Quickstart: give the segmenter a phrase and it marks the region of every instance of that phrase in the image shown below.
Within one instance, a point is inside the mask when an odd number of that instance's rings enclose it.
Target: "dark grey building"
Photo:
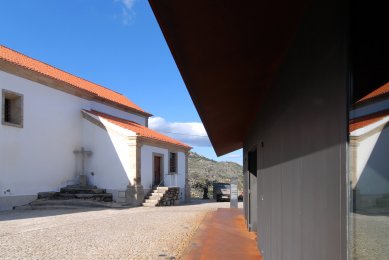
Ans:
[[[245,213],[248,229],[258,233],[258,245],[265,259],[360,259],[353,255],[353,231],[351,224],[353,193],[349,186],[348,165],[348,123],[350,105],[360,98],[388,80],[388,41],[380,37],[387,24],[382,13],[384,9],[376,4],[334,0],[257,1],[215,1],[149,0],[158,22],[217,154],[221,155],[243,147],[244,151],[245,199]]]

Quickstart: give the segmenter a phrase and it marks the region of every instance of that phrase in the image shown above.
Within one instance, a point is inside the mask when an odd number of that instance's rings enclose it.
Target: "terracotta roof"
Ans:
[[[387,82],[387,83],[373,91],[356,102],[356,104],[364,102],[377,97],[385,95],[389,93],[389,82]]]
[[[351,120],[350,119],[349,127],[349,131],[352,132],[363,127],[370,125],[377,122],[386,117],[389,116],[389,110],[384,110],[386,111],[381,111],[377,113],[362,117]]]
[[[171,144],[182,147],[186,149],[191,149],[191,147],[185,144],[174,139],[164,135],[149,128],[131,121],[116,117],[97,111],[93,110],[89,111],[87,110],[83,110],[86,112],[94,115],[104,119],[114,124],[123,128],[134,132],[139,136],[149,139]]]
[[[149,115],[148,113],[143,110],[123,95],[99,85],[83,79],[61,70],[42,62],[15,51],[4,46],[0,45],[0,59],[43,75],[66,83],[77,89],[88,92],[88,93],[97,98],[101,98],[106,100]]]

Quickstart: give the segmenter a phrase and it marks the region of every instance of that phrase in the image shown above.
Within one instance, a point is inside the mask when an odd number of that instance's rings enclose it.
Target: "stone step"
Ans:
[[[59,193],[57,192],[40,192],[37,194],[37,198],[40,199],[48,199],[53,198]]]
[[[16,207],[16,209],[72,209],[96,207],[103,208],[126,208],[130,207],[130,206],[112,202],[107,202],[87,200],[74,199],[58,200],[38,199],[26,205],[22,206]]]
[[[58,196],[58,198],[72,198],[86,200],[93,200],[98,201],[111,202],[112,200],[112,194],[108,193],[102,194],[80,194],[82,193],[76,194],[60,193]]]
[[[178,205],[179,195],[179,188],[177,187],[153,187],[153,190],[150,192],[145,201],[142,205],[145,206],[153,207],[158,206],[167,206]]]
[[[148,195],[147,199],[157,200],[163,198],[163,194],[153,194],[149,196]]]
[[[86,199],[91,198],[112,198],[112,194],[107,193],[101,194],[84,194],[78,193],[80,194],[74,194],[75,197],[78,198]]]
[[[147,199],[146,198],[145,203],[151,203],[158,204],[159,200],[155,199]]]
[[[67,193],[76,194],[80,193],[89,194],[102,194],[106,193],[106,191],[105,189],[91,188],[71,187],[64,187],[66,188],[61,188],[60,191],[62,193]]]
[[[158,196],[162,197],[166,192],[165,191],[163,192],[154,192],[150,193],[150,196]]]
[[[168,187],[163,187],[165,186],[161,187],[153,188],[154,191],[166,191],[170,188]]]
[[[38,195],[38,199],[56,200],[60,200],[67,199],[65,200],[74,199],[78,199],[99,201],[110,202],[112,201],[112,194],[110,193],[103,193],[99,194],[91,193],[68,193],[54,192],[51,192],[47,193],[39,193]]]
[[[143,206],[148,207],[156,207],[157,205],[153,203],[148,203],[146,202],[142,204]]]
[[[151,193],[148,198],[159,199],[157,198],[162,198],[164,194],[165,193]]]

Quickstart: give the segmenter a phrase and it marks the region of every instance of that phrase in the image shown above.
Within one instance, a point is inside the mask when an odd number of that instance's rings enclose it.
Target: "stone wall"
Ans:
[[[163,194],[163,196],[159,202],[158,205],[161,206],[178,205],[180,200],[179,193],[180,195],[180,188],[178,187],[169,187],[167,191]]]

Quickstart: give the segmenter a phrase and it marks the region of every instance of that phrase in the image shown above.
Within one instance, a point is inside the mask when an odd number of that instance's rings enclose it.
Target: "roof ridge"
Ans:
[[[144,126],[143,125],[131,120],[116,116],[105,113],[94,109],[90,109],[92,110],[84,110],[84,111],[93,113],[94,112],[98,114],[102,114],[108,117],[112,117],[113,118],[122,120],[128,122],[141,126],[146,127]]]
[[[106,113],[95,110],[91,109],[93,110],[82,110],[88,113],[90,113],[96,116],[100,116],[104,119],[120,127],[124,128],[126,127],[121,125],[117,123],[132,125],[134,127],[140,128],[138,129],[140,130],[132,129],[128,129],[134,132],[138,135],[142,137],[151,139],[156,140],[161,142],[170,143],[174,145],[183,147],[187,148],[191,148],[190,146],[169,136],[163,134],[158,132],[158,131],[148,128],[148,127],[130,120],[111,115]],[[143,131],[148,131],[152,133],[153,133],[154,137],[149,133]],[[111,120],[114,121],[114,122],[111,122]],[[115,122],[116,120],[117,122],[116,124]]]
[[[27,69],[36,73],[61,81],[74,87],[81,90],[86,91],[99,97],[112,102],[122,105],[140,112],[148,114],[140,107],[130,100],[123,94],[119,92],[106,87],[100,84],[95,83],[82,77],[75,75],[57,67],[44,62],[0,44],[0,59],[5,61]],[[38,65],[44,68],[40,70],[32,65],[26,63],[30,63],[35,61]],[[15,57],[10,56],[13,54]],[[21,59],[27,59],[24,61]],[[67,77],[70,80],[66,80]]]
[[[106,89],[110,91],[112,91],[123,96],[124,96],[123,94],[119,92],[109,88],[97,83],[91,81],[82,77],[66,71],[65,70],[58,67],[50,64],[44,61],[42,61],[25,54],[13,49],[8,47],[1,44],[0,43],[0,47],[7,49],[11,51],[15,52],[20,55],[36,61],[46,65],[62,72],[68,74],[72,76],[88,82],[95,85]],[[0,59],[6,60],[1,56],[0,55]]]
[[[380,121],[389,116],[389,109],[387,109],[375,113],[363,116],[353,119],[349,121],[349,131],[352,132],[359,129],[370,125]]]
[[[366,120],[371,119],[382,116],[389,115],[389,109],[385,109],[385,110],[378,111],[371,114],[360,116],[361,117],[354,118],[349,121],[351,123],[358,123],[358,122]]]
[[[370,92],[366,95],[354,103],[357,105],[361,104],[376,98],[387,95],[389,94],[389,81]]]

